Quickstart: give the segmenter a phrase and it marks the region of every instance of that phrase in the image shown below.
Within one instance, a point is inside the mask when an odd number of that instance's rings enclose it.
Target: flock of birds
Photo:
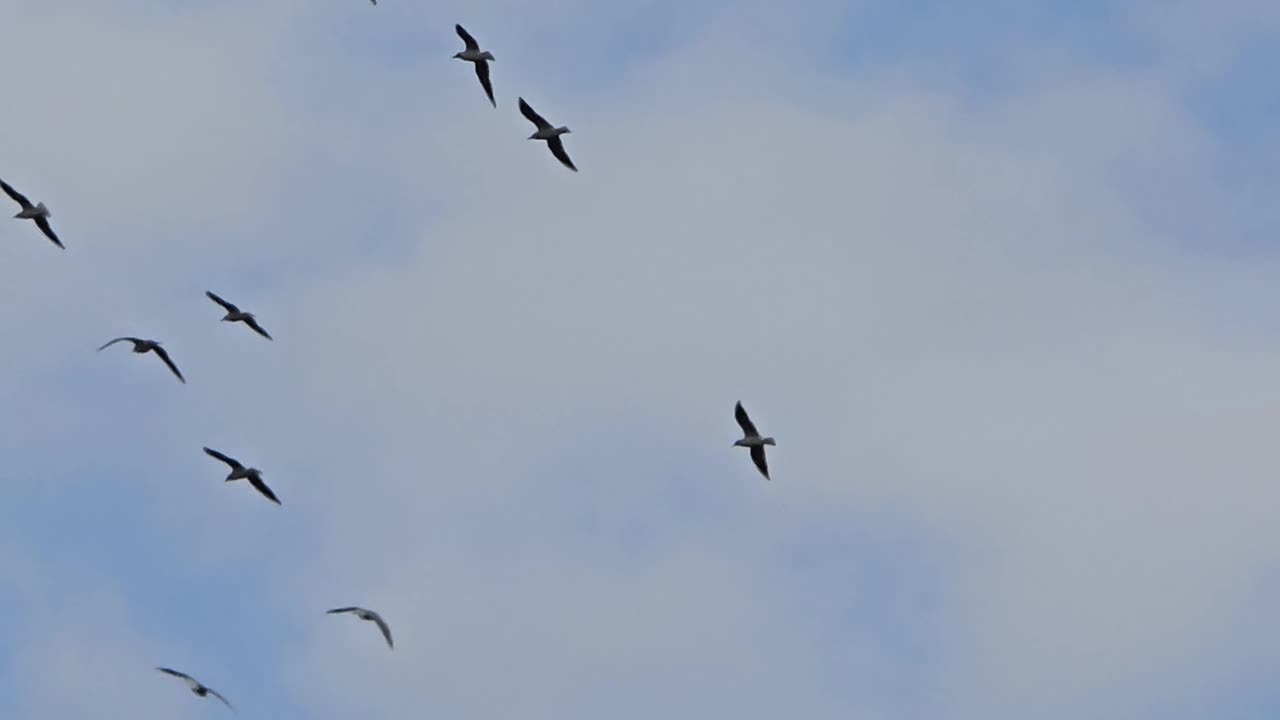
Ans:
[[[560,137],[571,132],[566,126],[555,127],[540,115],[521,96],[518,100],[519,110],[537,129],[528,139],[545,141],[551,152],[566,168],[578,172]],[[739,401],[735,407],[735,418],[744,436],[733,443],[735,447],[747,447],[754,464],[767,481],[770,477],[764,447],[776,445],[774,439],[760,434]],[[476,39],[460,25],[455,25],[456,32],[465,44],[465,49],[452,57],[472,63],[485,94],[493,106],[497,106],[490,77],[489,63],[495,59],[490,52],[481,50]],[[51,212],[42,201],[35,204],[0,178],[0,189],[22,208],[13,218],[32,220],[45,236],[61,249],[66,249],[50,225]],[[204,447],[203,452],[231,468],[224,481],[247,480],[252,487],[277,506],[283,503],[264,481],[260,469],[247,466],[237,459],[215,449]],[[154,353],[178,380],[185,384],[186,379],[160,341],[128,336],[113,338],[99,347],[98,352],[123,341],[131,343],[133,354]],[[223,322],[240,322],[269,341],[273,338],[258,322],[254,314],[245,311],[211,291],[206,291],[207,297],[226,311]],[[380,631],[388,647],[394,649],[394,644],[389,624],[376,612],[356,605],[328,610],[326,614],[351,614],[360,619],[374,623]],[[194,694],[200,697],[213,696],[233,710],[231,703],[222,695],[186,673],[167,667],[157,667],[160,672],[183,680]]]

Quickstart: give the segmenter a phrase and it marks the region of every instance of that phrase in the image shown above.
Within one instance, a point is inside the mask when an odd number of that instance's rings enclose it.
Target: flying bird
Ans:
[[[127,341],[133,343],[133,352],[139,354],[154,352],[168,367],[181,382],[185,384],[185,379],[159,341],[150,340],[131,337],[119,337],[108,342],[97,349],[100,351],[118,342]]]
[[[223,299],[211,291],[206,291],[207,297],[225,309],[227,314],[220,320],[227,322],[243,322],[255,332],[269,340],[274,338],[257,323],[254,314],[242,311],[235,305]]]
[[[193,693],[200,697],[204,697],[211,695],[218,699],[234,712],[234,708],[225,697],[216,691],[204,685],[190,676],[182,672],[165,667],[157,667],[159,671],[181,679],[186,683]]]
[[[362,620],[374,622],[378,627],[390,649],[394,647],[390,630],[388,625],[378,613],[370,610],[353,606],[328,610],[326,614],[352,613]]]
[[[496,108],[496,103],[490,78],[488,61],[494,61],[494,56],[489,51],[481,51],[477,42],[459,23],[454,26],[457,33],[467,46],[465,50],[454,55],[453,58],[471,62],[475,65],[475,71],[484,90],[492,105]]]
[[[519,107],[522,114],[537,127],[537,131],[527,139],[545,140],[552,154],[566,167],[577,172],[577,168],[569,157],[564,147],[560,135],[571,133],[569,127],[554,127],[540,115],[521,97],[519,101]]]
[[[237,460],[220,452],[204,446],[203,451],[210,456],[221,461],[230,467],[231,471],[225,479],[226,482],[243,479],[247,479],[252,486],[268,499],[278,505],[283,504],[262,479],[262,474],[259,469],[246,467]]]
[[[744,438],[735,442],[734,446],[746,447],[750,448],[750,456],[755,465],[766,480],[770,479],[766,460],[765,449],[766,445],[772,446],[777,445],[772,437],[761,437],[753,423],[748,416],[740,401],[735,406],[735,416],[744,433]]]
[[[11,185],[0,179],[0,187],[7,195],[21,206],[21,211],[13,217],[17,219],[32,219],[43,234],[62,250],[66,248],[54,232],[49,224],[51,213],[42,201],[34,206],[28,198],[14,189]]]

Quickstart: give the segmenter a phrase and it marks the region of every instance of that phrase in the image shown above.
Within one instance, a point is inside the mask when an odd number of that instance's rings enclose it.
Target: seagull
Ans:
[[[577,173],[577,169],[565,150],[560,136],[572,132],[568,127],[554,127],[540,115],[521,97],[519,101],[519,107],[522,114],[538,128],[536,132],[527,139],[534,140],[546,140],[551,153],[564,165]]]
[[[467,46],[465,50],[454,55],[453,58],[474,63],[476,73],[485,92],[494,107],[496,107],[492,85],[490,79],[488,62],[494,60],[494,56],[488,51],[481,51],[477,42],[459,23],[454,26],[457,33]]]
[[[0,178],[0,188],[12,199],[21,205],[22,210],[13,217],[17,219],[31,219],[48,238],[61,249],[66,248],[50,227],[48,220],[52,215],[43,202],[33,205],[30,200]]]
[[[278,505],[283,504],[262,479],[261,472],[258,468],[247,468],[237,460],[205,446],[203,449],[206,454],[223,462],[229,466],[231,471],[224,481],[232,481],[242,479],[247,479],[253,487],[270,500]]]
[[[133,353],[143,354],[149,352],[154,352],[168,367],[181,382],[185,384],[185,379],[159,341],[150,340],[131,337],[120,337],[110,341],[98,348],[100,351],[118,342],[127,341],[133,343]]]
[[[739,400],[735,408],[735,416],[744,433],[744,438],[735,442],[734,446],[746,447],[750,448],[750,455],[754,463],[766,480],[770,480],[766,459],[764,445],[772,446],[777,445],[772,437],[761,437]]]
[[[352,613],[362,620],[374,622],[380,630],[390,649],[394,647],[389,626],[378,613],[367,609],[353,606],[328,610],[326,614],[348,613]]]
[[[261,327],[257,322],[254,315],[251,313],[241,311],[237,306],[223,299],[211,291],[206,292],[207,297],[225,309],[227,313],[222,319],[222,321],[233,322],[243,322],[258,334],[269,340],[273,339],[270,334]]]
[[[216,691],[204,685],[190,676],[182,672],[165,667],[157,667],[159,671],[181,679],[186,683],[194,694],[201,697],[212,695],[221,701],[234,712],[234,707],[220,694]]]

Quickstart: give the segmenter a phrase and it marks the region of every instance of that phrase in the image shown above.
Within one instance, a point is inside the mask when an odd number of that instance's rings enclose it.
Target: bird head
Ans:
[[[462,57],[462,53],[460,52],[451,57],[454,59],[461,59]]]

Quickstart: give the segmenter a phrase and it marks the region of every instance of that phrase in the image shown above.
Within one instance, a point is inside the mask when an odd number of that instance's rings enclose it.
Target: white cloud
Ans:
[[[75,142],[74,165],[128,168],[120,184],[71,179],[68,226],[110,222],[125,238],[64,256],[14,251],[33,270],[5,293],[46,313],[3,312],[6,328],[56,351],[57,372],[32,376],[43,352],[18,357],[16,377],[86,376],[100,393],[55,395],[40,427],[66,416],[79,435],[97,427],[111,467],[138,468],[120,491],[153,496],[156,529],[173,526],[203,572],[253,564],[259,585],[235,588],[225,624],[247,608],[279,625],[272,692],[320,717],[390,717],[408,708],[450,715],[681,717],[1078,717],[1083,711],[1133,717],[1173,694],[1199,700],[1220,690],[1190,683],[1260,651],[1222,643],[1275,563],[1268,477],[1274,337],[1247,327],[1224,331],[1216,319],[1264,292],[1269,273],[1225,259],[1184,255],[1182,240],[1232,219],[1210,173],[1217,145],[1183,108],[1175,77],[1038,64],[1008,95],[978,100],[876,75],[841,77],[718,31],[703,41],[680,35],[670,55],[629,65],[623,85],[579,96],[494,42],[500,111],[488,110],[466,66],[423,60],[353,92],[386,116],[352,142],[367,103],[309,115],[280,101],[274,75],[252,71],[275,56],[289,5],[264,26],[243,28],[240,7],[208,18],[154,20],[183,41],[121,25],[139,49],[117,65],[55,75],[67,89],[98,84],[108,121],[73,142],[70,119],[41,130],[38,144]],[[257,224],[292,196],[274,181],[322,184],[291,171],[343,167],[301,236],[275,238]],[[191,84],[153,77],[179,100],[153,120],[102,78],[120,67],[140,76],[178,66],[196,74]],[[178,388],[153,358],[93,356],[97,337],[161,331],[193,383]],[[513,111],[516,92],[576,131],[566,141],[583,173],[564,172]],[[733,441],[732,403],[740,398],[779,445],[770,451],[775,483],[763,483]],[[286,503],[277,513],[198,454],[207,443],[259,464]],[[213,282],[260,313],[276,344],[222,325],[200,295]],[[898,612],[875,609],[897,573],[923,573],[936,594]],[[324,608],[351,603],[377,608],[391,620],[398,648],[388,653],[370,625],[323,616]],[[144,268],[156,252],[166,260],[159,284],[91,281],[101,269]],[[135,225],[123,208],[154,191],[170,207],[155,227]],[[242,233],[171,248],[170,231],[188,221]],[[334,56],[315,60],[337,88],[353,87],[372,59],[343,70]],[[348,232],[379,202],[396,214],[364,238]],[[919,566],[898,570],[902,528],[918,533]],[[254,268],[284,266],[291,253],[327,256],[266,280]],[[55,650],[23,665],[32,677],[73,662]],[[8,380],[4,392],[25,404],[48,390]],[[49,617],[55,635],[110,620]],[[922,636],[916,649],[881,640],[885,627]],[[209,197],[243,177],[228,204],[211,210]],[[0,119],[0,129],[39,126],[33,115]],[[112,33],[86,30],[81,45],[107,45]],[[174,183],[157,182],[176,159],[188,167]],[[227,55],[219,32],[240,38],[246,50]],[[94,647],[143,642],[106,635]],[[351,205],[328,204],[351,187]],[[211,139],[188,150],[188,133]]]

